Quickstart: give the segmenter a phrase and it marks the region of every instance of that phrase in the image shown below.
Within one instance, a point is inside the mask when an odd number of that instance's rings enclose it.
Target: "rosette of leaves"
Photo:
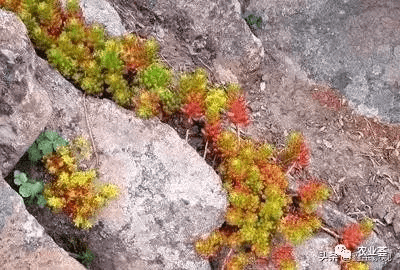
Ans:
[[[342,233],[342,241],[346,248],[352,251],[356,249],[361,243],[363,241],[369,236],[373,229],[374,225],[372,220],[367,218],[358,223],[355,223],[347,225],[344,229]]]
[[[305,167],[309,165],[310,157],[310,151],[306,144],[303,134],[299,132],[292,131],[288,136],[286,141],[286,145],[279,157],[280,163],[285,169],[289,167],[287,166],[293,165],[300,169]]]
[[[314,232],[315,231],[320,228],[321,224],[320,220],[317,216],[308,214],[300,213],[289,213],[282,219],[279,225],[279,230],[285,237],[290,242],[295,245],[299,245],[307,239],[311,237]]]
[[[140,117],[146,119],[150,118],[157,115],[159,112],[159,98],[157,94],[147,91],[143,91],[136,102],[136,114]]]
[[[319,205],[321,203],[329,197],[330,193],[329,188],[328,190],[327,186],[322,183],[315,181],[310,181],[300,187],[298,192],[300,199],[300,208],[306,213],[310,213],[314,212]]]
[[[42,157],[53,152],[57,150],[58,147],[68,145],[68,141],[64,139],[54,131],[52,131],[48,130],[40,134],[36,141],[32,144],[28,150],[29,158],[32,162],[36,162],[42,159]]]
[[[154,63],[145,69],[139,72],[138,76],[140,84],[150,90],[153,90],[159,88],[167,88],[172,79],[171,71],[162,65],[158,63]]]
[[[87,61],[82,64],[83,68],[84,75],[80,78],[79,82],[82,89],[88,94],[94,95],[103,93],[104,89],[104,79],[102,73],[101,68],[95,60],[89,60],[91,61]]]
[[[208,237],[196,241],[195,246],[196,251],[202,256],[206,258],[210,258],[211,256],[215,256],[219,250],[220,250],[223,245],[224,241],[224,236],[220,231],[216,230],[211,233]]]
[[[250,122],[247,108],[246,107],[246,102],[244,96],[240,96],[230,102],[229,109],[227,113],[228,116],[231,122],[237,126],[245,127],[245,126],[249,125]]]
[[[135,35],[130,34],[126,35],[122,41],[123,48],[121,57],[125,64],[125,68],[128,73],[136,74],[138,71],[143,69],[151,65],[157,59],[157,55],[159,48],[157,41],[153,38],[147,39],[149,40],[144,40]]]
[[[44,186],[42,181],[28,179],[27,175],[17,170],[15,171],[14,172],[14,183],[19,186],[19,193],[24,199],[26,198],[30,199],[26,202],[31,205],[34,201],[36,199],[37,204],[42,207],[46,205],[46,201],[43,195],[41,194],[43,190]]]
[[[189,96],[189,94],[193,94],[194,93],[199,94],[205,98],[206,92],[206,87],[208,82],[208,78],[207,74],[205,70],[200,68],[197,68],[193,73],[189,74],[184,74],[180,77],[179,82],[179,89],[180,93],[183,97],[183,100],[185,100],[185,97]]]
[[[226,109],[227,105],[227,96],[226,92],[222,89],[216,88],[218,89],[211,89],[211,90],[207,92],[207,95],[205,100],[206,110],[206,118],[208,122],[215,122],[219,120],[222,112]]]

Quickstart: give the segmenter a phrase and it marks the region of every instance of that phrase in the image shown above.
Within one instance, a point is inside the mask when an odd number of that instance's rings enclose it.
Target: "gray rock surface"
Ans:
[[[254,33],[262,42],[267,55],[276,60],[283,62],[282,53],[299,64],[309,77],[316,81],[329,83],[333,88],[337,88],[349,99],[350,103],[359,113],[369,116],[376,116],[384,121],[396,123],[400,123],[400,46],[400,2],[396,0],[381,1],[363,0],[304,0],[290,1],[250,0],[244,11],[244,16],[251,14],[261,17],[263,22],[261,29],[253,29]]]
[[[53,269],[72,270],[81,270],[86,269],[80,263],[68,255],[66,251],[61,248],[45,233],[43,228],[32,215],[29,214],[25,207],[22,197],[18,194],[6,183],[0,174],[0,260],[1,262],[0,269],[8,270],[15,269],[32,269],[49,270]]]
[[[34,74],[36,67],[36,55],[26,34],[26,30],[18,19],[12,13],[0,11],[0,16],[0,171],[3,176],[7,175],[14,166],[40,133],[46,122],[49,118],[52,111],[50,101],[43,89],[35,79]]]
[[[91,23],[96,22],[104,25],[106,29],[108,34],[112,36],[119,36],[125,34],[126,30],[122,24],[119,16],[117,12],[112,7],[108,1],[102,0],[80,0],[80,6],[82,9],[84,17],[87,23]]]

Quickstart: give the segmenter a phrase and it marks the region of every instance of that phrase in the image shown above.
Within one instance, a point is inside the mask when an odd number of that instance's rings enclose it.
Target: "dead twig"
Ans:
[[[98,169],[99,165],[99,159],[96,148],[93,137],[92,133],[91,126],[89,119],[87,115],[86,99],[86,95],[84,95],[83,98],[84,111],[86,123],[88,128],[91,141],[93,147],[93,151],[96,157],[96,166]]]
[[[208,140],[206,140],[205,149],[204,150],[203,159],[205,159],[207,154]]]
[[[331,230],[326,227],[323,226],[319,227],[325,232],[332,236],[338,240],[342,238],[338,235],[338,234]]]
[[[189,129],[186,130],[186,135],[185,139],[186,143],[188,143]]]
[[[224,270],[229,258],[231,255],[233,251],[233,249],[231,248],[227,255],[224,259],[223,263],[221,267],[221,270]]]

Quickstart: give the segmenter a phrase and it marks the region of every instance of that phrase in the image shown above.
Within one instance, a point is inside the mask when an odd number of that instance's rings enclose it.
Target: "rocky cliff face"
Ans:
[[[86,97],[35,54],[24,27],[12,13],[0,11],[0,170],[4,179],[10,174],[26,151],[43,129],[57,130],[66,140],[82,134],[93,139],[98,155],[88,166],[98,166],[102,181],[115,183],[122,188],[121,196],[99,215],[95,228],[84,236],[90,248],[97,256],[92,265],[93,269],[211,269],[209,262],[196,255],[193,248],[193,241],[221,225],[226,207],[226,195],[216,174],[170,127],[155,120],[148,121],[137,119],[132,112],[120,108],[110,101]],[[344,45],[355,49],[334,45],[344,35],[340,27],[346,18],[341,17],[341,5],[330,8],[334,1],[240,1],[191,1],[124,1],[120,0],[100,1],[85,0],[80,3],[88,22],[98,21],[104,24],[111,35],[133,31],[146,35],[154,35],[161,44],[161,54],[165,61],[176,70],[191,70],[195,65],[207,68],[215,82],[239,82],[250,86],[262,99],[271,78],[270,69],[288,70],[287,79],[310,81],[312,76],[335,84],[344,94],[349,93],[359,107],[365,103],[374,112],[383,112],[387,120],[395,121],[398,117],[397,93],[387,93],[396,89],[396,59],[398,52],[391,40],[378,54],[369,54],[364,66],[351,56],[349,66],[341,62],[347,55],[375,51],[364,44],[356,44],[354,36],[347,37],[350,41]],[[84,269],[81,265],[56,244],[48,235],[58,241],[68,234],[75,232],[66,219],[36,209],[38,222],[26,210],[19,196],[0,178],[0,239],[2,243],[0,258],[5,258],[5,269],[37,268],[42,269]],[[295,250],[300,269],[339,269],[336,262],[321,264],[318,259],[318,252],[331,251],[336,239],[322,232]],[[332,203],[324,208],[324,221],[332,227],[340,227],[353,220],[340,213]],[[262,16],[262,28],[249,27],[243,18],[250,14]],[[389,35],[397,31],[392,18],[398,7],[394,4],[394,10],[382,26]],[[374,103],[374,93],[387,97],[392,107],[383,108],[383,104]],[[357,26],[370,11],[364,10],[348,23]],[[342,10],[349,13],[356,12],[355,1],[347,1]],[[374,235],[367,245],[384,246],[384,242]],[[324,16],[330,17],[336,26],[328,31],[329,25],[322,23]],[[291,123],[278,115],[279,126],[287,127]],[[287,100],[293,99],[292,92],[280,94]],[[382,263],[374,263],[371,269],[382,269]],[[328,37],[331,32],[338,35],[330,43]],[[382,5],[380,14],[391,6]],[[326,61],[333,65],[321,65]],[[358,73],[358,65],[364,68]],[[356,73],[354,78],[347,74]]]
[[[218,176],[192,148],[180,138],[172,128],[156,120],[146,121],[137,119],[132,112],[118,107],[111,101],[84,97],[81,93],[36,55],[30,43],[23,25],[13,14],[1,11],[0,19],[3,40],[0,46],[2,73],[2,118],[1,133],[2,149],[0,157],[3,165],[1,171],[4,176],[9,174],[23,154],[43,129],[56,130],[65,138],[70,140],[80,134],[88,137],[91,130],[99,160],[99,171],[102,181],[116,183],[122,190],[119,199],[115,201],[99,216],[97,228],[86,235],[90,248],[98,257],[92,266],[102,269],[210,269],[209,263],[195,254],[193,244],[196,239],[222,225],[226,203],[226,196]],[[52,269],[51,265],[61,263],[68,269],[82,268],[50,239],[33,217],[26,212],[19,196],[2,181],[1,197],[5,208],[1,211],[3,248],[0,257],[7,258],[6,266],[12,269],[25,263],[32,268],[38,264],[40,269]],[[22,230],[19,235],[21,244],[13,246],[12,230]],[[42,256],[51,249],[55,250],[54,258]],[[21,250],[26,249],[31,258],[26,258]],[[48,227],[54,220],[44,220]]]

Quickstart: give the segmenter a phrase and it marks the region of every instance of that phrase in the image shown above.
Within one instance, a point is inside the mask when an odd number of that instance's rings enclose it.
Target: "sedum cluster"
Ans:
[[[95,169],[84,171],[78,170],[78,161],[90,158],[91,154],[90,144],[82,137],[77,137],[70,145],[58,147],[56,152],[47,155],[43,158],[45,166],[49,173],[53,175],[54,179],[49,183],[45,185],[43,193],[49,207],[56,212],[64,212],[72,219],[77,227],[85,229],[91,228],[93,224],[93,218],[100,208],[106,205],[109,200],[115,198],[118,194],[118,190],[117,186],[110,184],[104,184],[100,185],[95,183],[97,176]]]
[[[234,132],[222,131],[216,142],[216,152],[223,158],[219,170],[222,175],[225,187],[229,194],[229,205],[226,215],[226,225],[212,233],[209,237],[199,240],[196,244],[196,250],[205,257],[215,256],[222,247],[226,246],[233,251],[227,263],[228,269],[242,269],[246,265],[255,261],[260,258],[270,258],[278,269],[295,269],[296,265],[294,259],[292,245],[298,245],[311,236],[320,227],[321,223],[315,212],[317,206],[328,197],[329,191],[325,185],[314,180],[305,182],[295,197],[288,195],[288,184],[284,168],[288,165],[292,165],[308,150],[299,147],[301,151],[294,151],[294,145],[305,146],[305,142],[298,139],[303,138],[300,133],[294,132],[289,134],[285,148],[279,151],[271,145],[266,143],[257,143],[252,140],[238,138]],[[284,155],[292,162],[283,161],[279,158]],[[281,249],[273,248],[280,242]],[[294,197],[300,203],[294,203]]]

